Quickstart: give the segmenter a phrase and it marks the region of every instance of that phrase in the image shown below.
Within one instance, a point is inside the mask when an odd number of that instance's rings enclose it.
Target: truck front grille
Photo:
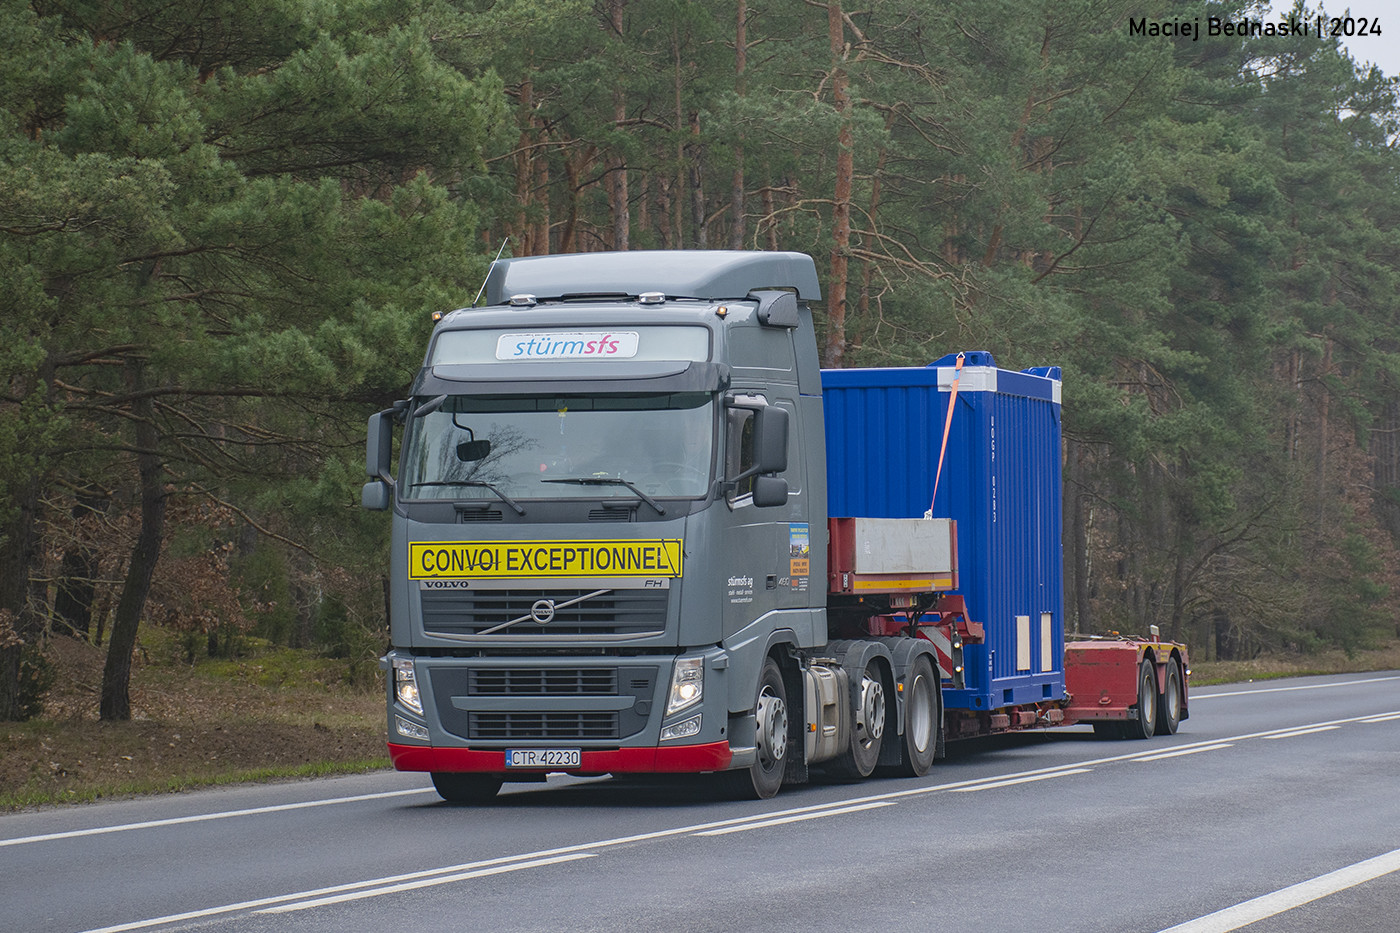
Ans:
[[[615,589],[590,597],[593,590],[577,589],[557,590],[517,589],[443,590],[428,589],[420,592],[424,628],[427,633],[461,636],[476,636],[493,629],[488,636],[533,637],[614,635],[640,637],[662,634],[665,629],[669,590]],[[543,600],[558,606],[549,621],[541,625],[530,614]]]
[[[645,728],[656,701],[661,667],[634,663],[623,666],[524,666],[494,665],[478,661],[469,666],[458,663],[426,666],[420,675],[429,679],[440,722],[448,732],[473,743],[574,740],[618,740],[637,734]]]
[[[537,713],[523,712],[476,712],[469,714],[469,739],[484,741],[615,739],[619,738],[619,714],[615,712],[580,712],[576,713],[556,712]]]
[[[617,669],[585,668],[581,669],[565,668],[561,669],[474,669],[469,671],[468,694],[476,696],[618,696]]]

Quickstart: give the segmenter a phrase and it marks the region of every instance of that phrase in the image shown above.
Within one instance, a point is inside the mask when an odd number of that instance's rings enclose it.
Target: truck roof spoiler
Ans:
[[[812,257],[796,252],[712,250],[662,250],[603,253],[575,253],[499,260],[492,266],[485,285],[487,305],[503,305],[515,294],[529,294],[543,300],[582,295],[634,296],[657,291],[669,297],[708,300],[742,300],[756,290],[789,289],[804,301],[821,299],[819,282]]]

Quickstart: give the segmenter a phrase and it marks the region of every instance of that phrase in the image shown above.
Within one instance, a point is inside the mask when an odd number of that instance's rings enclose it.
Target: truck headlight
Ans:
[[[677,658],[673,671],[666,710],[667,717],[688,708],[700,702],[703,696],[704,668],[704,657]]]
[[[396,701],[419,715],[423,715],[423,706],[416,679],[414,663],[411,659],[403,658],[395,658],[393,663],[394,688]]]

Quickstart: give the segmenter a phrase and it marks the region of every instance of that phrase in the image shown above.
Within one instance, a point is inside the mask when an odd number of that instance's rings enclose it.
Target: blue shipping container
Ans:
[[[998,369],[990,353],[966,353],[960,372],[953,354],[923,368],[824,370],[822,375],[827,445],[829,515],[836,517],[921,517],[932,506],[933,516],[956,519],[960,593],[973,620],[985,626],[985,644],[965,647],[966,689],[943,691],[947,708],[984,711],[1064,697],[1063,661],[1064,620],[1061,527],[1061,384],[1058,366],[1016,372]],[[937,495],[933,500],[935,479],[955,374],[958,388]]]

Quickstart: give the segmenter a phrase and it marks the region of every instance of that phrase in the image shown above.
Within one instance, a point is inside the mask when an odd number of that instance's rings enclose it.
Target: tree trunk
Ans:
[[[1090,577],[1092,570],[1089,547],[1089,536],[1092,525],[1092,499],[1087,491],[1086,461],[1087,453],[1081,445],[1071,440],[1066,445],[1067,463],[1065,491],[1069,508],[1070,552],[1066,565],[1070,569],[1072,588],[1072,602],[1074,609],[1073,632],[1091,632]]]
[[[729,242],[732,249],[742,249],[745,241],[745,195],[744,148],[741,142],[735,148],[736,165],[731,184],[731,225]],[[735,48],[736,82],[736,94],[741,100],[746,96],[747,20],[747,0],[738,0]]]
[[[144,386],[144,362],[132,359],[127,365],[129,387],[137,397],[133,409],[141,499],[141,523],[113,623],[110,642],[102,680],[99,715],[102,721],[129,720],[131,716],[129,691],[132,654],[136,641],[138,629],[162,543],[167,496],[164,487],[164,467],[157,448],[160,438],[154,419],[154,407],[149,398],[141,398],[140,391]]]
[[[65,549],[61,560],[60,577],[57,584],[53,607],[55,619],[66,634],[85,639],[89,636],[95,595],[95,579],[98,566],[96,550],[86,544],[76,543]]]
[[[1393,542],[1400,546],[1400,501],[1396,497],[1400,490],[1400,435],[1400,405],[1393,397],[1381,404],[1379,422],[1371,432],[1373,457],[1373,506],[1383,526],[1389,533]]]
[[[867,222],[873,235],[878,232],[878,215],[882,191],[882,180],[888,157],[888,148],[882,147],[878,155],[874,174],[872,179]],[[861,275],[857,306],[858,319],[867,320],[870,309],[870,295],[874,269],[874,263],[867,259],[861,263]],[[892,110],[886,114],[885,129],[887,133],[893,128],[895,114]],[[868,253],[878,246],[878,239],[873,242],[866,242],[863,236],[862,244]]]
[[[672,39],[673,67],[673,83],[675,114],[676,162],[672,201],[673,218],[672,223],[675,240],[675,248],[682,249],[686,247],[684,232],[684,193],[686,189],[686,143],[681,129],[685,124],[685,115],[683,107],[683,90],[684,86],[680,40],[678,30],[673,30]]]
[[[630,215],[628,177],[625,157],[620,155],[614,160],[611,189],[612,217],[612,245],[614,250],[625,251],[630,248]],[[620,135],[626,120],[626,94],[620,81],[613,88],[615,131]],[[610,24],[618,41],[622,41],[624,25],[623,14],[627,0],[610,0]]]
[[[532,130],[534,101],[532,79],[528,70],[520,86],[519,99],[519,112],[520,130],[515,157],[516,211],[514,222],[507,227],[506,235],[512,242],[512,256],[530,256],[532,245],[528,224],[527,206],[530,198],[529,185],[532,174]]]
[[[767,249],[775,251],[778,249],[776,207],[773,186],[767,185],[762,190],[762,206],[764,217],[762,224],[765,228]]]
[[[831,254],[827,328],[823,365],[830,368],[843,367],[847,343],[846,328],[848,265],[851,225],[850,213],[853,182],[853,145],[852,106],[849,90],[849,78],[845,70],[846,49],[841,4],[834,1],[827,4],[832,66],[833,105],[840,115],[833,197],[832,250]]]
[[[687,166],[689,178],[689,187],[692,203],[692,220],[695,230],[694,242],[696,249],[709,249],[708,222],[703,184],[703,173],[702,169],[703,151],[700,141],[701,136],[699,116],[698,112],[692,111],[689,116],[689,120],[692,142],[687,148]]]
[[[36,615],[29,605],[29,584],[31,569],[38,558],[37,518],[39,503],[39,486],[37,478],[30,478],[18,491],[14,505],[16,514],[0,538],[0,721],[16,721],[22,717],[20,690],[20,661],[23,647],[35,635]]]
[[[1330,389],[1326,380],[1331,374],[1333,342],[1330,336],[1324,336],[1324,354],[1319,377],[1318,432],[1316,459],[1316,496],[1317,520],[1316,527],[1321,535],[1327,526],[1326,511],[1328,499],[1327,478],[1329,430]]]
[[[110,495],[89,485],[79,492],[71,514],[76,526],[76,539],[64,549],[53,607],[55,616],[66,628],[69,634],[86,639],[90,635],[100,558],[99,552],[93,543],[90,528],[96,519],[106,512],[110,503]]]
[[[21,654],[25,645],[38,637],[43,627],[43,619],[30,600],[33,571],[41,558],[39,520],[44,481],[35,468],[27,477],[10,477],[12,493],[10,519],[0,530],[0,721],[16,721],[24,715],[20,693]],[[22,377],[11,384],[15,397],[26,398],[35,388],[50,396],[56,367],[51,357],[43,362],[31,380]]]

